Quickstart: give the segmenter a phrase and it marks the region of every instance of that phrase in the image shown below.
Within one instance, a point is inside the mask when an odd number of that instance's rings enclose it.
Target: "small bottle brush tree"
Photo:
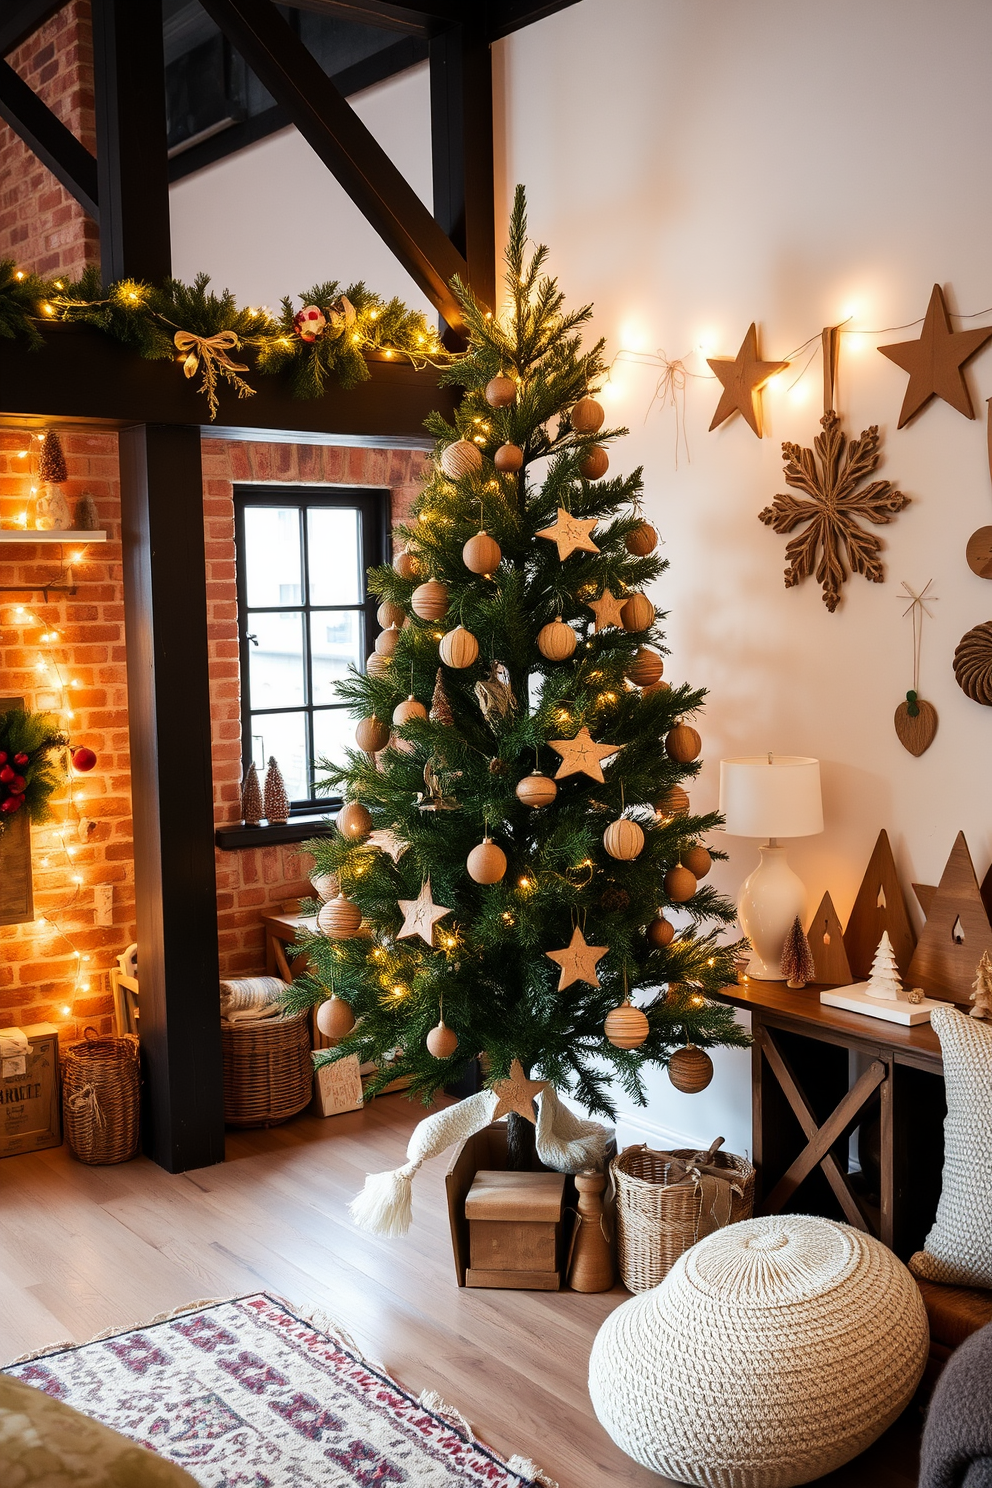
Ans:
[[[797,915],[787,937],[781,960],[781,973],[786,979],[788,987],[800,990],[815,979],[815,964],[807,937],[804,931],[801,919]]]
[[[638,509],[641,473],[603,479],[606,446],[626,431],[601,431],[602,411],[590,397],[605,375],[602,341],[583,351],[580,333],[592,310],[567,311],[540,246],[527,258],[525,205],[518,188],[507,251],[508,312],[493,317],[456,281],[469,335],[468,351],[442,377],[465,388],[455,427],[433,414],[428,425],[437,442],[434,468],[399,539],[405,560],[370,572],[371,589],[411,618],[372,675],[353,675],[339,686],[368,740],[392,718],[392,741],[378,756],[354,751],[321,785],[367,807],[374,830],[357,842],[338,833],[308,843],[318,873],[337,873],[345,896],[360,909],[368,934],[303,937],[310,967],[289,996],[301,1008],[335,993],[349,1002],[358,1020],[349,1036],[320,1062],[354,1053],[381,1066],[372,1089],[404,1074],[425,1104],[481,1054],[487,1083],[506,1078],[513,1061],[595,1113],[612,1116],[611,1082],[643,1104],[642,1070],[682,1046],[746,1045],[730,1009],[704,996],[735,980],[736,945],[719,943],[720,928],[734,921],[734,906],[680,865],[680,860],[721,818],[652,807],[699,771],[692,729],[674,727],[700,709],[705,693],[687,684],[657,686],[664,640],[644,589],[667,568]],[[636,1047],[618,1047],[604,1036],[604,1021],[638,991],[647,1027]],[[510,1166],[529,1166],[533,1127],[512,1113],[508,1139]],[[685,927],[663,946],[645,930],[673,901]],[[444,1059],[430,1053],[426,1038],[441,1018],[458,1044]],[[409,934],[411,906],[427,894],[422,936]],[[604,845],[604,832],[623,816],[623,828]]]
[[[270,755],[265,777],[263,804],[264,814],[269,823],[276,824],[287,823],[289,815],[290,804],[281,770],[275,758]]]

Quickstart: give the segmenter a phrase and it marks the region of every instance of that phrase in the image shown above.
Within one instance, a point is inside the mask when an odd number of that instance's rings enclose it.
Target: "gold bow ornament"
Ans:
[[[240,348],[238,335],[229,329],[210,336],[200,336],[180,329],[174,333],[174,343],[183,359],[183,370],[187,379],[193,378],[199,368],[202,372],[200,391],[207,395],[211,420],[216,417],[218,406],[216,387],[218,374],[235,388],[239,397],[253,396],[254,390],[238,374],[249,370],[246,364],[233,363],[227,352]]]

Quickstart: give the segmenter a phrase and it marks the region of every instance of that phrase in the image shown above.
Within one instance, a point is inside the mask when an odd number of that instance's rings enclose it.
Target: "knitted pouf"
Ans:
[[[779,1216],[745,1221],[714,1232],[682,1255],[660,1286],[623,1304],[604,1321],[591,1352],[589,1386],[595,1413],[615,1442],[639,1463],[682,1482],[714,1488],[786,1488],[811,1481],[847,1462],[874,1441],[904,1409],[918,1384],[928,1352],[928,1326],[920,1293],[905,1266],[881,1243],[848,1226],[809,1216]]]

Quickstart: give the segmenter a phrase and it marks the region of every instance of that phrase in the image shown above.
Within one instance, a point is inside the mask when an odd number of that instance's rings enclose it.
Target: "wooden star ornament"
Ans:
[[[623,746],[606,743],[600,744],[593,740],[587,727],[582,726],[574,738],[549,741],[551,748],[561,756],[562,762],[555,775],[555,780],[582,773],[599,782],[605,781],[600,761],[618,752]]]
[[[596,988],[601,985],[595,969],[598,962],[606,953],[609,948],[605,946],[588,946],[582,932],[577,926],[573,931],[569,946],[558,951],[546,952],[545,955],[561,967],[558,990],[562,991],[577,981],[583,981]]]
[[[762,438],[759,392],[771,378],[788,367],[789,362],[765,362],[758,358],[756,325],[753,321],[735,358],[707,358],[707,363],[724,388],[709,428],[710,432],[737,411],[742,415],[757,437]]]
[[[596,544],[591,540],[590,533],[597,524],[597,519],[579,519],[563,508],[559,506],[555,523],[547,528],[538,531],[537,536],[556,543],[559,557],[562,561],[576,551],[595,553],[600,551]]]
[[[427,877],[416,900],[398,900],[399,906],[404,916],[403,924],[395,939],[420,937],[428,947],[433,947],[433,930],[435,923],[452,912],[449,908],[435,904],[432,899],[430,878]]]
[[[548,1081],[532,1081],[527,1078],[518,1059],[513,1059],[508,1077],[493,1084],[492,1088],[499,1100],[491,1119],[496,1120],[513,1112],[536,1124],[536,1114],[534,1108],[534,1098],[547,1088]]]
[[[607,627],[622,627],[622,610],[628,596],[615,597],[609,589],[604,589],[599,598],[593,601],[587,602],[587,607],[593,611],[595,617],[594,630],[597,633]]]
[[[941,398],[970,420],[975,415],[963,371],[964,364],[992,337],[992,326],[956,332],[952,330],[941,285],[935,283],[926,313],[923,329],[918,340],[879,346],[878,351],[910,374],[897,426],[902,429],[934,396]]]

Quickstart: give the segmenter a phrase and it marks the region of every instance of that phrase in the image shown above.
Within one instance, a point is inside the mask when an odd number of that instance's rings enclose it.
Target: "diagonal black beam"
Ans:
[[[448,283],[454,274],[468,275],[465,260],[326,74],[269,0],[200,0],[205,10],[222,30],[388,246],[451,326],[460,330],[462,313]]]
[[[18,5],[7,0],[0,18],[0,55],[5,56],[23,43],[47,20],[64,6],[67,0],[22,0]]]
[[[0,59],[0,117],[4,120],[93,219],[99,221],[97,161],[8,63]]]
[[[326,15],[333,14],[353,23],[406,31],[426,36],[432,35],[441,27],[462,22],[465,0],[420,0],[420,3],[400,4],[392,0],[294,0],[294,7]]]
[[[575,4],[578,0],[490,0],[488,33],[491,42],[550,16]]]

